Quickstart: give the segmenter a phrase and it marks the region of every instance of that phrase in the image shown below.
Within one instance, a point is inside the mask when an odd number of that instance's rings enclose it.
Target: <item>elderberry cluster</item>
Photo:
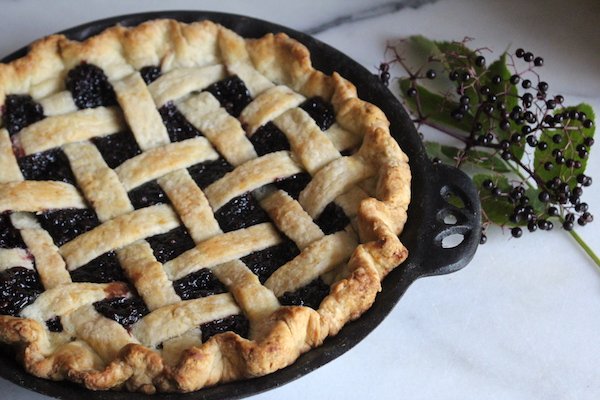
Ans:
[[[499,157],[506,162],[512,163],[513,169],[523,172],[517,186],[501,188],[490,180],[484,181],[482,190],[488,191],[487,195],[499,201],[505,199],[512,207],[512,213],[508,216],[512,237],[522,237],[523,229],[519,226],[526,226],[528,231],[552,230],[554,226],[552,220],[559,221],[565,230],[571,231],[576,223],[582,226],[593,221],[593,216],[588,210],[588,204],[581,200],[584,189],[592,184],[592,178],[583,173],[590,149],[594,144],[593,136],[585,136],[585,130],[594,127],[594,122],[583,110],[564,106],[565,97],[560,94],[550,95],[550,85],[541,79],[537,70],[545,64],[543,58],[519,47],[513,54],[507,54],[509,60],[504,70],[496,68],[486,68],[486,58],[477,51],[449,51],[445,53],[447,62],[444,67],[448,79],[456,86],[456,97],[452,94],[446,95],[438,106],[469,135],[451,135],[465,143],[464,155],[472,148],[485,148],[488,154]],[[407,99],[414,98],[412,110],[417,116],[416,123],[426,125],[430,116],[423,113],[419,81],[437,78],[436,70],[423,67],[413,73],[396,52],[396,58],[390,62],[399,62],[409,75],[409,84],[402,88]],[[386,86],[390,78],[388,61],[379,66],[379,77]],[[522,157],[528,151],[535,154],[535,162],[525,164]],[[482,231],[481,244],[488,240]],[[508,72],[507,67],[512,67],[513,72]],[[457,166],[463,161],[459,157]]]

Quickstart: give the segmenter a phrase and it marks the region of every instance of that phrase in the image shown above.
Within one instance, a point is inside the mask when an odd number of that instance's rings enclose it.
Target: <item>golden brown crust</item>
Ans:
[[[95,390],[119,388],[147,393],[158,391],[191,391],[221,382],[264,375],[289,365],[302,353],[321,344],[326,337],[337,334],[346,322],[357,318],[371,306],[386,274],[407,257],[407,250],[397,238],[404,224],[410,195],[410,172],[407,158],[389,134],[389,122],[377,107],[358,99],[354,86],[336,73],[330,77],[312,68],[309,52],[304,46],[283,34],[269,34],[260,39],[244,40],[231,31],[208,21],[190,24],[167,20],[149,21],[135,28],[114,27],[81,43],[71,41],[57,34],[34,43],[28,55],[11,63],[0,65],[0,107],[8,94],[31,93],[35,99],[59,92],[66,72],[84,59],[103,68],[112,81],[122,79],[144,66],[160,64],[164,72],[188,67],[193,78],[196,70],[222,62],[228,70],[248,77],[250,90],[255,97],[280,85],[288,86],[304,97],[320,96],[331,102],[335,110],[337,123],[345,132],[338,137],[345,143],[362,143],[357,154],[333,162],[338,167],[355,169],[355,175],[338,184],[316,200],[301,195],[300,203],[308,203],[311,216],[317,215],[327,203],[346,191],[349,185],[376,174],[376,198],[363,199],[358,207],[357,222],[360,243],[350,257],[345,275],[333,284],[331,291],[316,311],[306,307],[281,307],[265,318],[259,332],[254,332],[251,341],[230,332],[214,336],[204,344],[191,347],[184,351],[175,365],[165,363],[159,353],[136,343],[126,344],[111,362],[106,363],[83,341],[51,345],[48,331],[37,321],[0,315],[0,341],[16,346],[26,369],[35,375],[51,379],[68,379]],[[34,125],[18,135],[25,138],[28,152],[42,150],[51,144],[32,140],[36,136],[47,134]],[[75,268],[91,257],[89,253],[79,255],[75,245],[61,247],[71,268]],[[88,138],[89,134],[60,127],[63,133],[51,139],[60,144]],[[97,126],[100,134],[121,126],[120,117],[107,110],[102,117],[107,118]],[[157,81],[154,100],[160,104],[189,90],[162,89]],[[0,211],[16,208],[38,212],[45,204],[23,206],[8,202],[3,194],[0,198]],[[209,79],[192,80],[185,84],[198,88],[214,80],[222,72],[216,69]],[[263,120],[262,114],[248,115],[250,134]],[[0,183],[0,189],[12,193],[19,186],[33,183]],[[299,100],[294,97],[286,108],[269,110],[272,117],[282,114]],[[323,184],[318,176],[327,174],[321,170],[310,191],[319,192]],[[193,249],[184,257],[203,258],[203,254]],[[19,180],[18,173],[8,178],[0,176],[2,181]],[[218,203],[222,204],[229,195],[218,193]],[[336,166],[323,168],[335,176]],[[177,267],[169,273],[178,276],[182,267]],[[79,111],[86,119],[91,111]],[[248,296],[244,291],[238,291],[238,296]],[[61,186],[61,193],[72,189]],[[58,115],[54,120],[62,123]]]

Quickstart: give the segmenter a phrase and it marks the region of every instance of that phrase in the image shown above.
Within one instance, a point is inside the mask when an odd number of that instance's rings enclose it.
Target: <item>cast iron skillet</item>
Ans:
[[[269,32],[284,32],[309,47],[314,67],[328,74],[336,71],[356,85],[360,98],[375,104],[383,110],[391,122],[391,133],[409,157],[412,174],[412,199],[408,214],[408,220],[401,239],[411,253],[404,264],[390,273],[382,283],[383,288],[371,309],[356,321],[347,324],[336,337],[327,339],[323,345],[304,354],[291,366],[264,377],[225,384],[188,394],[156,394],[151,397],[136,393],[112,392],[92,392],[68,382],[54,382],[37,378],[26,373],[14,360],[14,356],[5,350],[0,362],[0,376],[26,388],[60,399],[71,400],[117,400],[148,399],[159,400],[238,399],[283,385],[312,371],[344,353],[369,334],[386,316],[411,284],[420,277],[451,273],[462,268],[472,259],[480,238],[480,208],[477,192],[471,180],[458,169],[430,162],[412,122],[399,102],[379,81],[374,75],[344,54],[306,34],[273,23],[238,15],[197,11],[175,11],[144,13],[115,17],[89,23],[61,32],[72,39],[82,40],[94,35],[113,25],[135,26],[147,20],[159,18],[171,18],[186,22],[208,19],[221,24],[248,38],[260,37]],[[453,234],[464,235],[463,241],[455,248],[442,248],[442,239]],[[3,63],[26,55],[26,47],[4,58]],[[465,207],[458,207],[447,202],[451,196],[462,201]],[[456,224],[446,224],[443,219],[452,214],[456,219]]]

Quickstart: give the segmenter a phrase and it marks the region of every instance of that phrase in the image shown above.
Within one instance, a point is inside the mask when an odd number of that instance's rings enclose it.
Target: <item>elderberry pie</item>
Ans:
[[[317,346],[371,306],[386,274],[403,262],[409,253],[399,240],[410,199],[410,172],[407,158],[389,132],[389,122],[380,109],[359,99],[354,85],[335,72],[330,76],[312,68],[308,49],[282,33],[249,40],[211,21],[186,24],[170,20],[154,20],[132,28],[116,26],[80,43],[55,34],[33,44],[27,56],[0,66],[0,342],[13,347],[26,370],[37,377],[75,382],[94,390],[112,389],[145,392],[187,392],[224,382],[265,375],[293,363],[301,354]]]

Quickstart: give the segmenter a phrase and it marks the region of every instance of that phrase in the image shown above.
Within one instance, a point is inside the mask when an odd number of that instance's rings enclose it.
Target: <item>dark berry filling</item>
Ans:
[[[167,129],[167,131],[172,142],[176,142],[181,141],[195,137],[202,136],[202,133],[195,128],[176,107],[171,101],[159,109],[159,112]]]
[[[215,335],[223,332],[232,331],[243,337],[247,338],[249,331],[249,321],[244,315],[234,315],[225,318],[216,320],[200,325],[200,328],[202,332],[202,341],[205,342]]]
[[[9,214],[0,214],[0,248],[25,248],[26,246],[19,232],[12,224]]]
[[[183,300],[186,300],[210,296],[215,294],[224,293],[227,291],[225,287],[208,268],[203,268],[203,269],[188,275],[183,278],[173,282],[173,285],[176,292]]]
[[[264,283],[278,268],[298,255],[299,251],[296,245],[291,240],[287,240],[280,244],[255,252],[241,258],[241,261],[245,263],[252,272],[257,275],[261,283]]]
[[[293,198],[297,200],[301,191],[305,188],[312,179],[311,175],[305,172],[300,172],[302,173],[295,174],[283,179],[275,181],[274,183],[277,188],[286,192]]]
[[[163,234],[157,235],[147,238],[147,240],[153,250],[154,255],[159,262],[164,263],[176,257],[195,246],[195,244],[185,227],[181,226]]]
[[[278,299],[282,305],[293,306],[291,305],[300,306],[306,306],[314,309],[318,309],[321,302],[329,293],[330,289],[328,285],[323,282],[319,277],[305,286],[293,292],[286,292]]]
[[[197,164],[188,168],[190,174],[200,188],[204,188],[223,177],[227,173],[233,170],[233,168],[224,158],[220,158],[213,161],[208,161]]]
[[[120,264],[114,251],[112,251],[99,256],[82,266],[71,272],[71,277],[73,282],[108,283],[118,281],[122,282],[126,279]]]
[[[255,198],[248,192],[231,200],[215,212],[215,217],[223,231],[228,232],[244,228],[264,222],[269,222],[269,218],[263,209],[259,205]]]
[[[133,324],[150,312],[140,297],[115,297],[117,298],[107,299],[94,303],[94,306],[97,312],[108,318],[113,320],[125,327]]]
[[[258,128],[254,134],[250,139],[258,155],[262,156],[269,153],[284,150],[290,150],[290,145],[284,133],[276,127],[275,123],[269,122],[268,123]]]
[[[71,93],[76,106],[81,109],[94,108],[101,106],[109,106],[116,105],[117,103],[114,91],[102,69],[92,64],[83,63],[69,71],[65,83],[67,88]]]
[[[10,135],[14,135],[24,128],[44,118],[44,114],[43,107],[32,99],[30,95],[7,95],[2,112],[4,124]]]
[[[236,76],[232,76],[209,86],[205,90],[211,93],[220,102],[221,106],[225,108],[228,113],[237,118],[245,107],[252,101],[251,96],[243,81]]]
[[[17,316],[23,308],[32,303],[44,290],[40,282],[38,275],[36,271],[21,267],[14,267],[0,272],[0,314],[7,315]]]
[[[47,326],[49,331],[54,332],[61,332],[63,331],[63,327],[61,321],[60,316],[56,316],[56,317],[50,319],[45,322]]]
[[[143,208],[157,204],[169,203],[167,195],[156,181],[150,181],[128,192],[128,195],[134,208],[137,209]]]
[[[141,153],[141,151],[133,135],[129,132],[122,132],[106,136],[93,138],[92,141],[98,149],[108,166],[113,169],[117,167],[127,160]]]
[[[50,210],[37,215],[38,220],[43,228],[48,232],[53,239],[56,245],[60,246],[70,241],[76,237],[90,230],[99,225],[99,221],[94,211],[90,209],[63,209],[59,210]]]
[[[330,202],[325,208],[319,217],[315,221],[316,223],[326,235],[342,230],[350,223],[350,221],[344,212],[342,208],[335,204],[336,203]]]
[[[50,150],[22,157],[18,159],[18,163],[23,174],[26,180],[51,180],[60,181],[72,184],[76,182],[71,170],[69,160],[60,148]]]
[[[141,69],[140,72],[142,78],[145,82],[148,85],[157,79],[161,76],[161,70],[160,66],[146,66]]]
[[[326,131],[335,121],[335,116],[333,106],[320,97],[314,97],[308,99],[299,106],[308,113],[315,121],[321,130]]]

